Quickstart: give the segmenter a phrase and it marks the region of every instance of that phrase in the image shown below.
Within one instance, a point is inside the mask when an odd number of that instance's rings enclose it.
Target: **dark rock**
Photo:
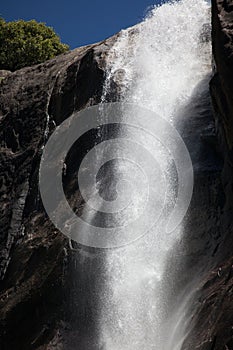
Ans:
[[[96,350],[94,342],[85,333],[80,340],[80,324],[84,323],[84,316],[87,312],[91,323],[86,325],[94,336],[96,331],[93,325],[96,311],[87,301],[95,303],[96,292],[100,290],[99,274],[88,265],[86,268],[87,278],[83,279],[82,272],[75,266],[87,258],[90,251],[84,250],[78,255],[68,243],[66,238],[54,228],[48,219],[41,203],[38,186],[38,174],[43,145],[54,128],[76,111],[100,102],[103,88],[107,53],[116,39],[116,36],[97,44],[83,47],[57,57],[43,64],[22,69],[13,73],[1,71],[0,96],[0,138],[1,142],[0,163],[0,279],[0,350],[21,350],[77,349],[77,343],[81,349]],[[187,145],[194,160],[196,184],[187,227],[192,228],[184,239],[187,244],[187,260],[184,265],[185,273],[178,278],[177,290],[182,289],[187,274],[192,276],[201,271],[196,288],[198,292],[191,308],[193,312],[191,322],[192,329],[183,346],[183,350],[233,350],[233,260],[232,256],[233,230],[232,224],[233,210],[233,11],[233,2],[229,0],[212,0],[212,32],[215,72],[210,84],[215,127],[212,123],[208,97],[203,96],[203,106],[200,106],[198,93],[192,98],[197,110],[196,116],[186,128],[187,138]],[[76,168],[72,163],[72,157],[78,157],[93,140],[96,135],[89,133],[81,144],[76,142],[67,159],[68,173],[64,180],[68,198],[73,206],[80,206],[81,200],[75,180]],[[110,100],[117,99],[121,82],[124,78],[124,70],[117,70],[110,83],[111,95],[105,97]],[[201,35],[202,41],[209,40],[209,27],[205,26]],[[192,147],[191,139],[199,140],[200,148],[197,153]],[[97,266],[100,258],[97,251],[92,256],[93,264]],[[68,264],[76,275],[76,279],[69,278]],[[74,328],[73,323],[78,319],[78,323]],[[170,295],[173,303],[175,295]],[[132,33],[138,29],[132,29]]]
[[[212,36],[214,63],[214,75],[210,83],[210,88],[217,140],[217,151],[223,162],[223,168],[221,174],[221,184],[224,194],[219,208],[219,212],[215,216],[217,220],[220,234],[220,239],[214,250],[212,255],[214,259],[211,264],[211,259],[207,262],[208,266],[201,278],[197,287],[199,297],[194,302],[193,309],[195,309],[191,322],[192,326],[192,330],[185,342],[183,349],[218,350],[233,350],[233,260],[232,256],[233,236],[233,126],[233,14],[233,2],[230,0],[212,0]],[[218,196],[221,196],[221,190],[218,190]],[[211,187],[211,191],[216,191],[216,188]]]
[[[0,190],[1,194],[0,243],[0,344],[1,350],[54,349],[63,349],[63,344],[66,333],[71,333],[66,328],[64,306],[67,294],[67,279],[66,267],[68,259],[68,250],[67,239],[50,224],[41,204],[38,186],[38,171],[43,146],[56,125],[58,125],[75,111],[100,102],[104,78],[107,52],[114,42],[116,36],[100,43],[80,48],[59,56],[42,64],[22,69],[10,74],[4,71],[4,78],[0,85],[0,138],[1,142],[0,157]],[[72,183],[68,185],[72,190]]]

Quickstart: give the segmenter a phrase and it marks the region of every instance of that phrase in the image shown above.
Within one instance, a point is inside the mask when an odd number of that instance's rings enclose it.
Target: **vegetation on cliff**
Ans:
[[[27,21],[21,20],[11,22],[7,22],[2,18],[0,18],[0,70],[9,70],[14,71],[23,67],[41,63],[56,56],[69,50],[68,45],[61,43],[59,36],[54,31],[52,28],[47,26],[43,23],[39,23],[34,20]]]

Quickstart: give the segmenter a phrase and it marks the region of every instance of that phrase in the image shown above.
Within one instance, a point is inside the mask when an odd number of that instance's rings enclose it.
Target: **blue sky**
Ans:
[[[60,36],[63,42],[69,44],[71,48],[77,47],[102,40],[112,35],[122,29],[133,25],[139,22],[144,16],[148,7],[159,3],[161,0],[117,0],[113,1],[103,0],[96,1],[90,0],[42,0],[38,1],[32,0],[3,0],[0,7],[0,15],[8,21],[20,19],[28,20],[33,19],[44,22],[48,25],[52,26]]]

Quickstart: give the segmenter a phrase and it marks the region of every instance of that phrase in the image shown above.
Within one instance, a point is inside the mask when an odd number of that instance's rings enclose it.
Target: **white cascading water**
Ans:
[[[209,42],[201,39],[204,26],[210,23],[210,15],[209,4],[204,0],[182,0],[166,3],[153,9],[145,20],[133,28],[122,31],[108,56],[107,77],[101,102],[107,102],[114,80],[121,84],[120,101],[132,103],[151,110],[175,126],[180,110],[189,103],[193,92],[197,86],[211,70],[211,50]],[[180,350],[186,334],[184,317],[186,304],[180,306],[180,312],[175,315],[170,313],[168,303],[166,299],[173,282],[166,284],[166,267],[171,249],[182,241],[183,229],[182,225],[169,235],[165,234],[163,220],[144,237],[129,245],[118,249],[108,250],[105,254],[104,278],[105,284],[100,292],[100,300],[101,310],[98,322],[99,340],[98,348],[105,350]],[[152,143],[148,146],[162,167],[169,169],[170,161],[162,149],[156,149],[157,145]],[[172,182],[172,175],[169,176],[168,197],[172,203],[176,192]],[[163,195],[158,186],[153,188],[155,201]],[[123,165],[121,170],[128,169],[128,177],[135,178],[134,169]],[[146,138],[142,133],[134,132],[135,142]],[[137,204],[140,189],[133,192],[133,201]],[[155,209],[152,205],[151,212],[152,217]],[[180,331],[175,331],[178,323]],[[150,136],[145,142],[150,143]]]

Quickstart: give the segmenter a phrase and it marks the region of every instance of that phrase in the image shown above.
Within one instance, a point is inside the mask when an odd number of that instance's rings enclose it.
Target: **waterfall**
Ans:
[[[107,196],[115,198],[116,193],[124,194],[124,198],[131,196],[129,208],[134,207],[127,215],[121,212],[115,219],[116,226],[123,226],[137,214],[147,197],[147,190],[142,172],[146,171],[153,183],[148,187],[153,200],[147,209],[147,222],[160,215],[160,220],[147,231],[145,235],[125,246],[108,250],[104,253],[102,277],[102,287],[99,292],[98,349],[109,350],[180,350],[186,334],[186,321],[184,317],[189,297],[186,295],[182,303],[176,307],[181,311],[171,315],[168,299],[169,291],[176,282],[166,277],[166,266],[171,251],[176,244],[182,245],[184,226],[180,224],[171,232],[167,232],[166,226],[169,214],[176,201],[178,191],[177,176],[172,157],[163,147],[168,138],[164,125],[161,129],[160,139],[156,140],[142,128],[132,131],[130,127],[116,132],[129,134],[135,145],[121,141],[121,145],[112,145],[112,158],[118,158],[110,166],[111,170],[105,168],[105,180],[100,181],[107,183]],[[125,107],[124,113],[133,114],[137,105],[142,123],[148,123],[152,133],[161,127],[161,118],[173,126],[182,125],[182,118],[190,118],[180,112],[190,103],[193,92],[198,85],[211,71],[211,49],[208,37],[208,30],[210,22],[210,13],[209,4],[203,0],[182,0],[165,3],[153,9],[141,24],[121,32],[116,42],[109,53],[106,78],[102,99],[103,104],[111,101],[113,86],[117,87],[116,97]],[[127,162],[128,158],[136,153],[140,159],[139,163],[145,164],[146,169],[137,169],[134,164]],[[156,122],[147,118],[144,114],[144,109],[152,111],[159,117]],[[164,190],[166,194],[165,210],[158,214],[158,208],[164,200]],[[144,144],[150,155],[146,155],[137,148],[139,144]],[[156,160],[165,175],[161,176],[152,159]],[[121,159],[120,147],[127,153],[127,159]],[[181,159],[183,155],[175,149],[176,156]],[[144,221],[138,223],[139,229],[143,230]],[[128,225],[125,234],[130,234]],[[165,189],[163,181],[167,182]],[[123,178],[123,185],[119,184]],[[103,151],[99,157],[103,157]]]
[[[209,114],[208,81],[211,71],[210,18],[209,4],[204,0],[179,0],[165,3],[151,11],[142,23],[120,32],[107,57],[106,78],[101,103],[76,113],[62,123],[46,144],[40,169],[40,192],[46,211],[57,228],[78,244],[76,255],[76,276],[73,280],[75,293],[70,312],[71,318],[78,327],[78,346],[85,350],[181,350],[189,332],[191,300],[195,292],[194,282],[177,276],[185,271],[181,267],[185,249],[183,240],[189,231],[187,223],[189,218],[187,213],[193,192],[193,172],[199,160],[200,146],[198,138],[202,126]],[[82,135],[88,136],[93,135],[78,170],[78,183],[82,206],[77,216],[67,202],[62,185],[62,176],[66,154],[73,144]],[[48,187],[52,187],[56,196],[51,196]],[[51,158],[56,166],[50,167]],[[60,207],[64,210],[61,216]]]

